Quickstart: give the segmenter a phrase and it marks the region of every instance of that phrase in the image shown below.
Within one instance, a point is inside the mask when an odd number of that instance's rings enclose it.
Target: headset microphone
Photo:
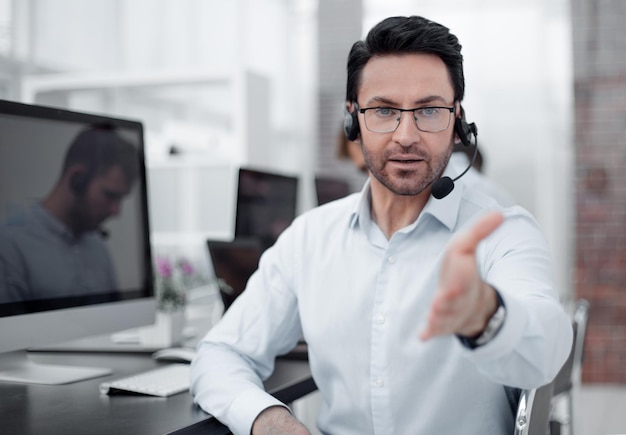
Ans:
[[[454,188],[454,182],[467,173],[476,160],[478,148],[477,141],[477,128],[474,122],[469,124],[465,121],[463,109],[461,107],[461,118],[456,118],[455,123],[455,131],[461,142],[466,146],[472,145],[470,138],[470,133],[474,138],[474,152],[469,165],[462,173],[453,179],[447,176],[441,178],[434,182],[431,188],[431,193],[434,198],[441,199],[451,193]]]

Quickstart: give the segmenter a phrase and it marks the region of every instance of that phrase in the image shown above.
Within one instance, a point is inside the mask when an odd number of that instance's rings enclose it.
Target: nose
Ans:
[[[401,112],[399,124],[393,135],[393,140],[405,147],[407,147],[419,141],[421,137],[421,133],[417,126],[414,113],[412,112]]]

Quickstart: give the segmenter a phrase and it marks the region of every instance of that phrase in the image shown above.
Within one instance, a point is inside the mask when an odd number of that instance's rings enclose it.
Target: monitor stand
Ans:
[[[56,385],[65,384],[107,375],[111,374],[112,370],[104,368],[83,367],[71,366],[53,365],[37,363],[29,359],[27,351],[15,351],[0,354],[0,382],[6,382],[32,384]]]

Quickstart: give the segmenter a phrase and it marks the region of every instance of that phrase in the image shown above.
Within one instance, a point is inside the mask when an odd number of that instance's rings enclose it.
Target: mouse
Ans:
[[[195,356],[196,352],[193,348],[179,347],[173,347],[171,348],[165,348],[157,351],[152,354],[152,358],[158,361],[186,363],[190,363],[194,356]]]

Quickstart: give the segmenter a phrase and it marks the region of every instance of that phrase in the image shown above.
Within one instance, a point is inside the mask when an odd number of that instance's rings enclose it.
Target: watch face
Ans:
[[[490,319],[485,329],[481,335],[476,339],[476,344],[481,345],[485,344],[491,340],[500,330],[504,322],[506,311],[503,305],[500,305],[494,314]]]

